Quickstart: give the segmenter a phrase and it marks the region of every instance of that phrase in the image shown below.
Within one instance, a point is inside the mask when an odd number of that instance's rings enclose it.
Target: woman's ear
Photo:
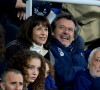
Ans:
[[[90,68],[90,64],[89,63],[87,68],[89,69]]]

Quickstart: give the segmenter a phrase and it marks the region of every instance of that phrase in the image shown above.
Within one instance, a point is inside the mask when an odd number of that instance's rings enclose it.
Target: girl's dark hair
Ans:
[[[29,48],[33,45],[32,42],[33,42],[32,37],[33,28],[38,25],[42,24],[44,27],[44,25],[48,27],[48,37],[46,43],[42,46],[44,46],[44,48],[48,50],[49,49],[49,45],[52,31],[51,28],[51,26],[48,20],[45,16],[39,16],[35,14],[34,14],[28,18],[22,25],[19,30],[17,36],[17,40],[19,40],[22,44],[23,42],[24,46],[27,46],[25,47]]]
[[[32,83],[31,83],[30,87],[31,86],[33,90],[43,90],[44,86],[45,74],[45,60],[43,56],[34,51],[26,50],[22,50],[24,51],[19,51],[13,56],[12,57],[8,62],[7,65],[7,71],[9,69],[13,69],[11,68],[19,70],[22,72],[24,80],[24,88],[27,88],[28,86],[28,82],[27,77],[28,79],[28,74],[27,70],[29,66],[28,62],[33,58],[37,58],[40,59],[41,63],[41,65],[40,69],[39,74],[36,80]]]
[[[54,68],[50,61],[49,60],[45,58],[45,63],[47,63],[49,67],[50,74],[52,77],[53,80],[54,78]]]

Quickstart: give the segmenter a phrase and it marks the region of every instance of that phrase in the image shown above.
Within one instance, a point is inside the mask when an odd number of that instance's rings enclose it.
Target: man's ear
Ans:
[[[1,90],[5,90],[5,86],[3,82],[0,82],[0,87],[3,89]]]
[[[90,68],[90,64],[88,62],[88,70]]]

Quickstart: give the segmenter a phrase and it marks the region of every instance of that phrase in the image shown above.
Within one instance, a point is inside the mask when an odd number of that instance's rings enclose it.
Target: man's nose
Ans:
[[[20,84],[16,84],[16,89],[14,90],[22,90],[22,86]]]

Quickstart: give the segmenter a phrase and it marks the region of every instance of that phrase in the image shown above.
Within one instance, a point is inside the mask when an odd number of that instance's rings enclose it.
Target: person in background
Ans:
[[[5,44],[8,45],[6,44],[15,39],[16,39],[16,35],[20,26],[24,21],[26,17],[26,3],[25,5],[26,1],[27,0],[0,0],[0,24],[4,27],[5,31]]]
[[[78,43],[76,38],[78,34],[78,24],[76,20],[71,14],[66,12],[67,13],[62,13],[58,14],[51,24],[53,32],[53,36],[51,40],[50,47],[50,49],[55,59],[54,70],[55,68],[55,82],[58,88],[62,90],[72,90],[73,83],[76,72],[78,72],[80,70],[84,70],[85,67],[87,67],[87,63],[84,57],[83,48],[82,50],[79,46],[78,48],[77,42]]]
[[[77,72],[76,76],[75,77],[74,86],[73,90],[100,90],[100,83],[99,85],[100,79],[100,47],[96,47],[98,48],[93,49],[90,54],[88,60],[88,68],[82,71]]]
[[[54,73],[54,68],[52,64],[51,64],[49,60],[45,59],[46,70],[45,75],[45,79],[46,77],[45,82],[45,90],[51,90],[49,89],[53,90],[51,89],[56,90],[57,90],[57,87],[55,86]]]
[[[90,43],[87,48],[84,52],[85,52],[85,57],[88,62],[89,53],[90,54],[92,50],[98,47],[100,47],[100,42],[99,44],[100,38],[99,38],[95,40]]]
[[[11,58],[7,64],[7,68],[5,69],[9,69],[13,68],[21,71],[24,79],[23,87],[29,90],[43,90],[44,88],[45,72],[45,60],[43,56],[34,51],[26,50],[22,50],[24,51],[19,51]]]
[[[5,30],[1,24],[0,25],[0,77],[1,75],[5,69],[6,64],[5,59],[5,49],[6,51],[5,42]]]
[[[2,73],[1,80],[0,84],[2,89],[0,89],[1,90],[22,90],[23,88],[23,77],[21,72],[17,70],[14,69],[10,69]]]
[[[51,26],[48,20],[45,16],[39,16],[35,14],[31,16],[22,24],[22,25],[19,30],[17,36],[17,40],[15,40],[9,43],[6,48],[6,58],[8,61],[11,57],[13,55],[18,51],[20,51],[26,49],[27,49],[38,52],[40,54],[45,57],[46,57],[50,60],[53,60],[48,58],[51,58],[52,54],[50,50],[49,49],[49,45],[51,37],[52,29],[51,31]]]

